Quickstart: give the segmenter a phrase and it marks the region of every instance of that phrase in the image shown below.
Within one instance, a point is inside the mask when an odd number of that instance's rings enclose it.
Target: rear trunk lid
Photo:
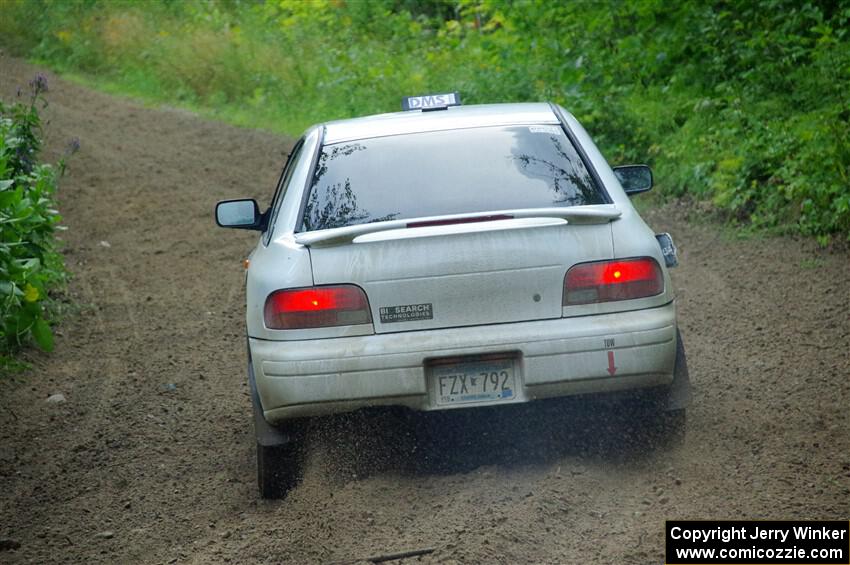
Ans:
[[[353,283],[362,287],[367,294],[376,333],[383,333],[548,319],[561,317],[564,276],[568,268],[576,262],[613,258],[611,231],[608,221],[600,218],[596,223],[574,223],[558,218],[518,218],[467,224],[458,224],[380,231],[359,236],[351,242],[328,246],[312,245],[310,251],[315,285]]]

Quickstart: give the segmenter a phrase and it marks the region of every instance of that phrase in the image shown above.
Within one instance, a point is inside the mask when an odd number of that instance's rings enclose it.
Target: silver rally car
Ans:
[[[638,390],[657,399],[659,416],[667,411],[669,425],[681,426],[690,391],[684,351],[677,328],[675,298],[667,268],[677,261],[670,236],[655,234],[637,214],[628,196],[651,188],[652,174],[644,165],[611,168],[581,125],[561,106],[543,103],[461,106],[457,93],[404,99],[406,111],[326,123],[311,127],[294,146],[269,208],[263,213],[253,199],[218,202],[215,221],[221,226],[262,232],[247,269],[248,376],[254,405],[260,493],[265,497],[281,497],[297,480],[301,433],[306,418],[378,405],[396,405],[419,411],[444,410],[517,403],[578,394]]]

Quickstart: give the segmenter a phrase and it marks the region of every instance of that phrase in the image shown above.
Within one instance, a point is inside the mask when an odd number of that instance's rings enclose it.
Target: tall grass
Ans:
[[[824,0],[802,4],[794,0],[702,0],[561,3],[529,0],[276,0],[218,0],[139,2],[127,0],[8,0],[0,15],[0,40],[12,49],[108,89],[171,104],[181,104],[237,123],[296,135],[310,123],[398,109],[401,95],[459,89],[467,103],[550,99],[566,106],[587,126],[612,162],[649,161],[656,169],[664,194],[687,195],[710,202],[736,223],[815,235],[823,242],[850,236],[850,7]]]

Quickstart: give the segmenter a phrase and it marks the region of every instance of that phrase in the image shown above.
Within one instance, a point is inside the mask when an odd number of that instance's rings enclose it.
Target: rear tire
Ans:
[[[294,441],[285,445],[265,446],[257,442],[257,466],[258,486],[261,497],[265,499],[276,499],[283,498],[290,490],[296,486],[301,477],[302,456],[299,443]]]
[[[688,366],[683,341],[680,333],[677,328],[677,344],[674,368],[674,379],[671,385],[660,390],[653,399],[653,420],[651,430],[653,435],[659,446],[668,447],[674,447],[683,443],[685,435],[687,416],[686,407],[690,400],[690,386]]]
[[[250,346],[248,348],[248,382],[251,396],[256,444],[256,455],[258,487],[261,497],[265,499],[276,499],[284,497],[297,483],[300,478],[303,455],[303,446],[307,420],[290,420],[279,426],[273,425],[266,421],[257,389],[251,358]]]

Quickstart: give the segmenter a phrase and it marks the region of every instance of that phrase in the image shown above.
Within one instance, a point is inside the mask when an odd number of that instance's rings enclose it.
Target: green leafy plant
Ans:
[[[65,284],[66,276],[62,257],[56,248],[55,232],[61,219],[55,208],[56,181],[64,170],[64,161],[55,167],[37,162],[42,142],[42,132],[38,106],[46,106],[44,95],[48,89],[46,78],[39,74],[29,84],[29,97],[11,104],[0,102],[0,366],[15,365],[9,356],[31,340],[47,352],[53,349],[53,336],[50,325],[51,318],[57,309],[50,293]],[[71,147],[71,152],[79,146],[76,140]]]

